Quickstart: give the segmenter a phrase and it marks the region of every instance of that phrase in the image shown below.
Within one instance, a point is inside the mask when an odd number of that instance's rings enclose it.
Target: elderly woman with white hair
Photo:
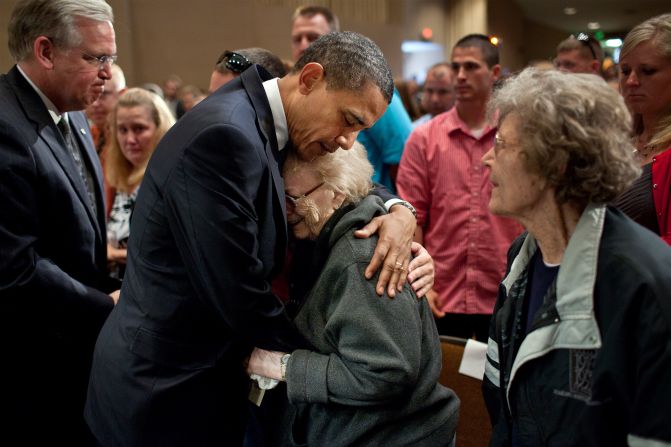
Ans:
[[[375,239],[357,239],[352,233],[376,216],[386,213],[380,197],[370,195],[372,168],[362,146],[357,143],[351,150],[334,152],[309,162],[301,161],[290,154],[284,166],[288,223],[296,239],[313,241],[309,257],[298,266],[306,295],[300,298],[301,306],[294,320],[298,329],[314,348],[287,353],[271,352],[255,349],[249,361],[248,372],[286,381],[287,407],[272,417],[283,418],[278,431],[271,436],[270,445],[297,445],[360,446],[378,445],[451,446],[458,417],[459,401],[453,392],[438,383],[441,367],[441,348],[432,313],[425,299],[419,299],[408,285],[391,300],[381,298],[375,293],[376,278],[366,279],[363,273],[375,247]]]
[[[500,123],[494,146],[483,158],[493,185],[489,206],[492,213],[516,218],[527,230],[509,249],[507,274],[501,284],[491,324],[483,391],[493,425],[492,446],[652,446],[671,445],[671,380],[671,248],[616,209],[605,205],[623,191],[640,172],[629,137],[631,118],[621,97],[599,77],[529,69],[508,80],[494,95],[489,108],[499,116]]]

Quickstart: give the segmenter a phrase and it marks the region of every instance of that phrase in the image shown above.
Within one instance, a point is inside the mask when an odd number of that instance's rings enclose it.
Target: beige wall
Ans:
[[[451,48],[462,36],[473,33],[488,34],[487,25],[487,0],[447,0],[445,9],[447,34],[445,44],[447,54],[450,54]]]
[[[4,73],[13,65],[13,61],[8,52],[7,31],[9,17],[15,3],[15,0],[0,0],[0,73]]]
[[[526,61],[539,60],[553,60],[556,54],[556,48],[558,44],[569,36],[569,33],[530,21],[525,20],[524,26],[525,48]]]
[[[292,10],[303,0],[108,0],[115,12],[119,63],[126,73],[129,86],[149,81],[160,83],[171,73],[179,74],[186,82],[206,88],[213,64],[222,50],[256,46],[264,47],[286,59],[290,59],[289,29]],[[449,58],[450,48],[458,38],[468,33],[495,33],[503,39],[502,63],[511,70],[519,69],[530,59],[551,56],[558,41],[565,37],[563,33],[523,20],[519,6],[512,0],[312,0],[331,6],[340,17],[342,29],[357,31],[369,36],[380,45],[397,77],[402,73],[402,55],[400,47],[403,40],[416,40],[422,28],[428,26],[434,30],[434,41],[443,45]],[[16,0],[0,0],[0,72],[6,72],[13,64],[7,49],[7,21]]]
[[[488,33],[498,36],[501,40],[500,49],[501,66],[504,72],[512,72],[521,68],[526,64],[524,47],[525,43],[524,38],[524,18],[521,8],[512,0],[495,0],[489,2],[487,14],[488,28]]]
[[[290,59],[290,19],[295,6],[304,2],[285,0],[108,0],[114,9],[119,61],[130,85],[146,82],[161,82],[171,73],[179,74],[186,82],[206,88],[214,62],[223,50],[257,46],[263,47],[286,59]],[[406,38],[415,37],[406,25],[406,0],[372,0],[360,1],[331,0],[330,4],[341,19],[341,28],[360,32],[378,42],[396,75],[402,72],[401,42]],[[16,0],[0,0],[0,72],[6,72],[13,64],[7,49],[7,21]]]
[[[442,45],[447,49],[449,48],[448,41],[448,15],[446,9],[447,0],[426,0],[419,2],[406,2],[405,6],[407,19],[406,26],[404,30],[404,40],[418,40],[422,29],[426,27],[431,28],[433,32],[433,41]]]

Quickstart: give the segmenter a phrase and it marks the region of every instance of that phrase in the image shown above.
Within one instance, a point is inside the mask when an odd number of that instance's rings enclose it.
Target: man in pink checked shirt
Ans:
[[[487,104],[495,81],[499,78],[500,70],[498,49],[485,35],[471,34],[460,39],[452,51],[451,61],[457,98],[455,107],[414,130],[407,142],[399,168],[397,182],[399,194],[416,208],[418,223],[415,240],[423,244],[434,258],[436,272],[434,286],[427,296],[435,317],[439,333],[486,341],[490,319],[500,281],[505,273],[506,251],[512,241],[523,229],[514,221],[494,216],[488,212],[488,202],[491,189],[488,173],[483,169],[481,158],[493,145],[497,128],[486,119]]]

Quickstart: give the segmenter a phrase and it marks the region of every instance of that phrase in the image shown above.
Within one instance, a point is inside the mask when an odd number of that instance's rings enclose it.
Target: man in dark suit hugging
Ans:
[[[308,160],[331,151],[350,149],[359,131],[370,126],[383,114],[393,94],[392,74],[379,48],[364,36],[348,32],[329,34],[313,44],[284,79],[272,78],[255,65],[221,88],[183,117],[162,140],[150,161],[136,205],[128,251],[128,264],[120,301],[103,328],[96,347],[85,416],[99,442],[104,445],[241,445],[245,425],[248,379],[242,364],[254,345],[267,349],[289,351],[304,344],[268,284],[283,264],[287,241],[284,186],[280,166],[288,150]],[[403,206],[394,206],[388,215],[368,225],[367,234],[379,228],[381,242],[371,268],[382,268],[385,286],[390,295],[407,268],[415,222],[412,212]]]

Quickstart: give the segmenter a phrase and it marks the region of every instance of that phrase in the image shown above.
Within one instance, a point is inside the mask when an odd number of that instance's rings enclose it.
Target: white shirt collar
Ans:
[[[278,147],[280,151],[285,147],[288,141],[288,125],[282,102],[278,84],[279,77],[266,81],[262,84],[269,102],[273,119]]]
[[[34,89],[41,99],[46,107],[55,124],[59,123],[61,119],[65,119],[67,124],[68,122],[67,113],[61,114],[53,103],[33,82],[26,74],[17,63],[18,70],[25,79],[26,79],[30,86]]]

